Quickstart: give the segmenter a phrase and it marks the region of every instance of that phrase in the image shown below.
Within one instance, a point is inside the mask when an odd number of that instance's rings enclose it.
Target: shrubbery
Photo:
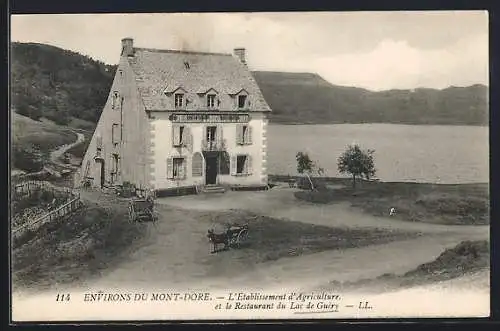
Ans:
[[[28,172],[35,172],[39,171],[43,169],[44,163],[47,157],[36,145],[30,144],[25,146],[13,145],[11,151],[11,162],[13,167],[19,169],[24,170]]]

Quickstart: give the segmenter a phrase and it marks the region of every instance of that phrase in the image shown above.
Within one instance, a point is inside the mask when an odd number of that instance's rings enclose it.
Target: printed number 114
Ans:
[[[56,299],[56,301],[60,302],[63,301],[70,301],[70,295],[69,293],[67,294],[57,294]]]

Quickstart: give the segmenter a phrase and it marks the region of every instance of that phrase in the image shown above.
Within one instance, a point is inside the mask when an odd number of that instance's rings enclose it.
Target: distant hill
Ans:
[[[429,89],[403,90],[395,90],[375,92],[359,88],[332,85],[317,74],[305,73],[263,72],[255,71],[254,77],[261,88],[265,98],[273,110],[270,118],[271,122],[288,124],[345,123],[369,123],[442,124],[465,125],[488,125],[488,88],[483,85],[475,85],[467,87],[452,87],[442,90]],[[12,106],[16,112],[35,119],[46,117],[60,124],[67,124],[75,118],[96,123],[99,117],[108,94],[117,67],[105,64],[78,53],[43,44],[13,42],[11,56],[12,61],[11,78]]]
[[[72,117],[88,121],[97,122],[109,92],[115,72],[116,66],[107,65],[75,52],[44,44],[13,42],[11,46],[11,87],[12,105],[16,112],[35,119],[46,117],[60,124],[66,124]]]
[[[488,88],[483,85],[474,85],[467,87],[451,87],[441,90],[422,88],[411,90],[391,90],[379,92],[375,92],[360,88],[337,86],[326,81],[318,75],[310,73],[293,73],[254,71],[254,77],[261,88],[265,98],[273,110],[271,121],[279,123],[392,123],[419,124],[488,125]]]

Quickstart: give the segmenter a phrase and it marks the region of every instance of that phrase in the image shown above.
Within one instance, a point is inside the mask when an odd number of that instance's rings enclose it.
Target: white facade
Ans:
[[[158,190],[179,187],[207,185],[207,149],[203,147],[203,141],[206,141],[207,127],[213,126],[217,127],[218,133],[222,130],[222,136],[219,141],[223,141],[224,148],[220,148],[220,152],[226,152],[229,157],[229,173],[220,173],[220,164],[217,165],[216,184],[234,186],[267,186],[267,174],[266,155],[267,143],[266,139],[267,121],[265,113],[250,113],[250,121],[246,123],[174,123],[169,119],[170,113],[156,113],[151,121],[152,133],[152,152],[154,156],[153,171],[151,178],[151,184],[154,189]],[[173,158],[183,158],[184,172],[174,178],[169,168],[174,165],[168,162]],[[187,146],[175,147],[173,143],[175,126],[183,126],[184,140]],[[244,124],[251,133],[251,142],[243,144],[238,143],[238,131]],[[202,158],[202,165],[201,174],[193,170],[193,157],[197,152]],[[246,169],[238,174],[237,159],[238,155],[248,157]]]

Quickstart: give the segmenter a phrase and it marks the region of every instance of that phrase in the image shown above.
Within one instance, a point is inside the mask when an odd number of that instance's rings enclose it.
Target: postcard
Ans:
[[[452,317],[486,317],[490,315],[488,13],[484,11],[300,12],[117,14],[36,14],[11,16],[11,154],[10,199],[12,322],[263,320]]]

